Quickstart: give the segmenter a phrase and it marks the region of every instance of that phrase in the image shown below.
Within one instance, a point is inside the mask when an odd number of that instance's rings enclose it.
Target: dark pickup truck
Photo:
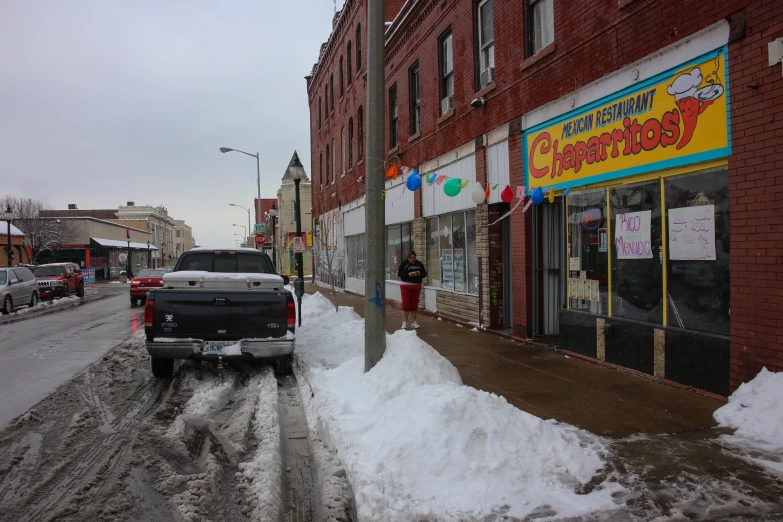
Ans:
[[[268,359],[273,361],[276,375],[290,375],[295,339],[296,311],[292,294],[286,290],[287,277],[276,274],[271,261],[266,254],[253,249],[236,248],[232,249],[194,249],[182,254],[173,271],[163,277],[163,288],[151,289],[146,302],[144,312],[146,347],[151,359],[152,372],[156,378],[172,378],[175,359],[210,360],[249,359]]]

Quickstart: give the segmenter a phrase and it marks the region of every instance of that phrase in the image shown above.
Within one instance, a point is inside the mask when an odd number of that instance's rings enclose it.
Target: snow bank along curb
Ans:
[[[54,299],[51,301],[39,301],[39,304],[34,307],[26,307],[17,310],[8,315],[0,317],[0,324],[15,322],[19,320],[28,319],[49,313],[55,312],[65,308],[80,305],[83,299],[74,295],[68,297]],[[27,317],[28,314],[32,314],[32,317]]]
[[[335,308],[322,294],[306,295],[303,304],[303,325],[297,333],[297,357],[301,372],[314,394],[308,406],[325,447],[337,453],[345,468],[354,492],[359,520],[391,521],[420,519],[437,520],[469,519],[504,514],[520,517],[543,512],[563,518],[618,508],[612,494],[624,489],[616,483],[604,483],[586,494],[577,494],[603,466],[608,447],[603,439],[568,425],[543,420],[510,406],[503,398],[462,385],[457,369],[412,332],[399,331],[387,337],[386,355],[372,371],[364,374],[364,322],[350,307]]]
[[[752,459],[757,462],[783,472],[783,399],[783,373],[775,373],[763,368],[751,382],[741,384],[728,399],[728,403],[714,412],[713,416],[720,426],[736,428],[735,434],[723,436],[722,440],[734,445],[749,447],[770,453],[771,461],[760,459]]]

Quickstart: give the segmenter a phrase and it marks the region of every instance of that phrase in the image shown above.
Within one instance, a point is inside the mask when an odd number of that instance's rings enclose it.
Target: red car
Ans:
[[[156,269],[143,269],[139,271],[131,282],[130,293],[130,301],[132,306],[137,305],[139,301],[145,302],[149,291],[155,288],[163,287],[163,276],[171,270],[167,268],[160,268]]]
[[[55,297],[66,297],[73,293],[80,297],[84,297],[84,278],[78,265],[74,263],[53,263],[36,266],[33,271],[39,286],[40,299],[51,299]]]

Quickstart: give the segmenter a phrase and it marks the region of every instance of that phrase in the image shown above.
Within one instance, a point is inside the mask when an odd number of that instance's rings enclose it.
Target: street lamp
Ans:
[[[236,224],[231,225],[234,226],[242,227],[245,233],[244,237],[244,241],[248,240],[247,239],[247,229],[244,225]]]
[[[273,201],[269,214],[272,219],[272,239],[273,261],[273,266],[277,272],[276,246],[276,230],[275,225],[278,212],[275,204]],[[298,183],[297,186],[298,189]]]
[[[7,223],[7,262],[9,267],[12,266],[13,256],[11,241],[11,222],[14,216],[9,203],[6,209],[3,214],[4,219]]]
[[[257,181],[258,185],[257,214],[257,218],[260,219],[261,217],[261,203],[260,180],[260,158],[259,153],[253,154],[248,153],[240,150],[226,147],[220,147],[221,153],[225,153],[233,151],[241,153],[256,158],[257,162]]]
[[[305,171],[296,151],[295,151],[284,175],[284,179],[293,179],[295,186],[295,207],[296,235],[299,241],[301,241],[301,214],[300,191],[300,182],[307,179]],[[304,292],[303,265],[301,247],[299,252],[295,252],[295,261],[297,272],[297,280],[295,284],[295,293],[298,299],[299,323],[301,327],[301,305]]]
[[[147,251],[148,256],[147,257],[148,265],[148,269],[151,268],[150,250],[151,244],[149,240],[147,242],[147,247],[148,253]]]
[[[250,209],[247,208],[241,205],[230,203],[229,206],[239,207],[242,208],[247,211],[248,215],[248,230],[252,230],[251,223],[251,214]]]

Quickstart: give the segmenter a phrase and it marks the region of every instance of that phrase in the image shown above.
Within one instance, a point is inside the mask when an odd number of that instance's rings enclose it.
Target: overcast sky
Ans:
[[[115,1],[101,0],[3,2],[0,35],[0,194],[37,198],[57,209],[74,202],[80,209],[113,208],[126,203],[165,205],[175,219],[185,219],[193,228],[197,241],[203,245],[234,244],[235,223],[247,224],[247,213],[227,205],[232,202],[251,208],[256,191],[256,160],[237,153],[221,154],[217,148],[224,146],[261,154],[261,197],[274,197],[294,149],[310,174],[309,116],[305,78],[318,56],[320,45],[328,39],[334,7],[333,0],[238,1],[154,0]]]

